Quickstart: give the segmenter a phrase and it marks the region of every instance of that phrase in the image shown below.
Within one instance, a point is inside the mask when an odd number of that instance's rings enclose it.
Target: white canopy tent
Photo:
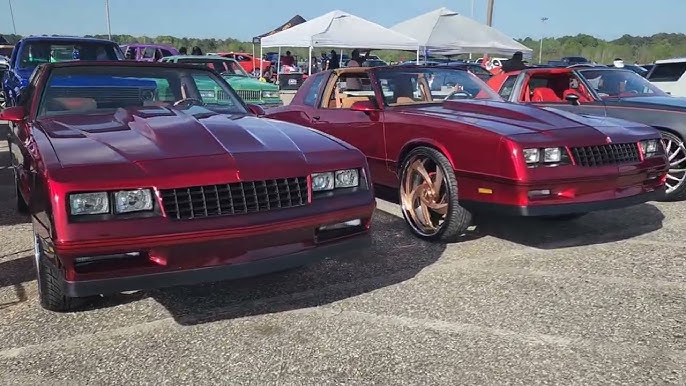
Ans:
[[[394,25],[391,29],[403,34],[417,39],[424,50],[429,50],[433,53],[443,55],[453,55],[465,53],[502,54],[512,54],[520,50],[526,58],[531,58],[533,50],[516,41],[505,34],[491,27],[459,14],[444,7]]]
[[[270,47],[296,47],[309,48],[309,72],[311,75],[312,50],[316,47],[325,47],[371,49],[384,49],[416,51],[419,60],[420,45],[417,40],[372,22],[339,10],[336,10],[328,13],[267,37],[262,38],[260,49],[262,56],[262,49]]]

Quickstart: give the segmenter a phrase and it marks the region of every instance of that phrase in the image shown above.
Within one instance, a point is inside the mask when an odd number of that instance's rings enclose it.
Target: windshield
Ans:
[[[38,109],[38,116],[115,113],[118,109],[140,108],[150,106],[173,108],[180,110],[191,110],[195,113],[247,114],[247,111],[231,87],[220,77],[209,71],[203,69],[171,68],[167,66],[138,66],[134,64],[130,66],[81,66],[53,68],[44,90]]]
[[[236,75],[248,77],[249,75],[235,60],[227,59],[219,59],[211,58],[213,59],[195,58],[183,58],[176,61],[179,63],[193,64],[211,68],[223,75]]]
[[[602,98],[634,97],[637,96],[667,96],[667,94],[638,74],[630,70],[589,68],[578,71],[598,94]]]
[[[400,69],[386,69],[376,71],[377,80],[384,95],[385,104],[389,106],[418,104],[425,103],[440,103],[447,98],[451,100],[464,99],[472,99],[502,101],[502,98],[498,95],[485,83],[473,74],[467,71],[454,69],[422,68],[406,68]]]
[[[38,64],[78,60],[100,61],[115,60],[123,60],[124,56],[119,47],[114,43],[88,42],[56,42],[36,41],[23,44],[20,53],[19,68],[24,69],[28,69],[35,68]]]

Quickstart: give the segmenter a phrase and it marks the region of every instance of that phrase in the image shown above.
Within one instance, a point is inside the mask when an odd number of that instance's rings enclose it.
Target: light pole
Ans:
[[[540,39],[539,58],[539,64],[543,63],[542,62],[543,45],[544,35],[544,30],[545,22],[550,19],[547,17],[541,17],[542,27],[541,37]]]
[[[475,0],[471,0],[471,18],[474,19],[475,17]],[[469,59],[472,60],[472,54],[470,51],[469,55]]]
[[[493,16],[494,4],[494,0],[488,0],[487,20],[487,24],[488,26],[492,26]]]
[[[13,11],[12,4],[11,0],[8,0],[9,6],[12,22],[14,34],[15,36],[17,33],[16,26]]]
[[[105,1],[106,11],[106,16],[108,32],[108,36],[109,40],[112,40],[111,30],[110,17],[109,4],[109,0],[107,0]]]

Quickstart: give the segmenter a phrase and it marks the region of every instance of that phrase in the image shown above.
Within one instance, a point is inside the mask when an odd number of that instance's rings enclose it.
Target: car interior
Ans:
[[[580,103],[593,101],[587,89],[575,74],[570,72],[564,73],[550,73],[532,74],[525,82],[525,86],[519,98],[519,102],[549,103],[554,102],[565,103],[567,96],[571,94],[576,95]]]
[[[345,73],[340,75],[334,83],[334,87],[329,92],[329,97],[323,100],[322,107],[332,109],[349,109],[355,102],[362,101],[375,101],[375,95],[370,78],[365,71],[360,73]]]

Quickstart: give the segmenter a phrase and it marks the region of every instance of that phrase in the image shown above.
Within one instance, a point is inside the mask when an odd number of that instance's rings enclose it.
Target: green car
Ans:
[[[177,55],[165,57],[161,60],[162,62],[183,63],[194,64],[209,67],[220,73],[224,78],[244,101],[246,103],[259,105],[265,108],[275,107],[283,105],[279,92],[278,86],[270,83],[262,82],[252,77],[242,68],[238,62],[233,59],[217,56]],[[214,90],[214,82],[212,81],[207,83],[209,88],[200,90],[203,100],[209,103],[217,103],[222,99],[222,95],[217,95],[221,90]],[[203,81],[197,81],[197,84],[202,85]]]

